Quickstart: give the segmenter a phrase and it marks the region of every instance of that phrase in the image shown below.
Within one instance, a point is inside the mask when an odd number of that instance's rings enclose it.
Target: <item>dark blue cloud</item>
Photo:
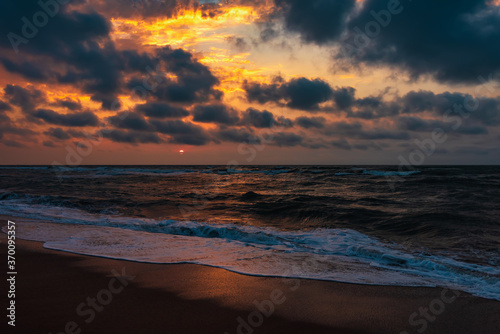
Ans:
[[[161,119],[170,118],[183,118],[189,116],[189,112],[182,108],[171,105],[167,103],[152,102],[145,104],[137,105],[136,108],[137,111],[149,117],[157,118]]]
[[[421,0],[419,1],[402,1],[397,14],[391,16],[390,21],[385,18],[379,34],[369,39],[370,43],[364,47],[356,48],[348,55],[353,61],[366,64],[396,66],[406,69],[416,78],[428,74],[443,82],[460,82],[479,83],[478,79],[479,75],[486,76],[500,69],[500,13],[497,7],[492,7],[489,0]],[[361,11],[348,24],[348,35],[344,42],[344,46],[353,46],[357,28],[365,32],[366,25],[370,22],[378,22],[374,19],[373,12],[379,13],[387,8],[387,0],[366,0]]]
[[[72,113],[70,114],[61,114],[49,109],[39,109],[34,111],[32,115],[34,117],[42,120],[50,124],[74,127],[98,126],[99,120],[97,116],[93,113],[89,111]]]
[[[153,129],[153,128],[148,122],[142,114],[131,112],[123,112],[108,118],[109,123],[115,127],[121,129],[133,130],[140,131],[149,131]]]
[[[257,128],[270,128],[276,125],[279,125],[280,122],[276,120],[274,114],[266,110],[262,111],[257,110],[252,108],[248,108],[242,115],[242,121],[241,119],[242,124],[250,126]]]
[[[306,129],[313,128],[321,128],[325,127],[326,119],[322,117],[311,117],[313,118],[307,117],[297,117],[299,118],[295,119],[294,123],[299,126]]]
[[[8,84],[4,89],[5,96],[11,104],[21,107],[24,113],[28,113],[32,112],[39,103],[45,102],[45,95],[39,90],[35,89],[31,87],[25,88],[19,86],[13,85]]]
[[[229,125],[233,125],[239,122],[239,117],[237,112],[222,104],[215,104],[213,105],[199,105],[195,107],[192,113],[193,113],[194,118],[192,119],[196,122],[205,123],[212,123]]]
[[[47,131],[43,133],[51,137],[61,140],[66,140],[71,138],[71,136],[61,128],[51,128]]]
[[[135,131],[129,131],[119,130],[113,129],[115,130],[104,131],[103,136],[115,142],[121,143],[136,144],[146,144],[150,143],[159,144],[163,142],[163,140],[156,133],[152,133]]]
[[[201,127],[192,123],[179,120],[168,121],[152,120],[151,123],[155,128],[160,133],[169,135],[171,137],[169,141],[173,143],[192,145],[201,146],[209,143],[211,139],[208,133]]]
[[[339,38],[346,24],[347,15],[352,11],[356,2],[355,0],[275,0],[276,5],[282,8],[286,26],[288,30],[299,33],[304,41],[322,44],[331,42]]]
[[[333,95],[333,90],[328,83],[319,78],[311,80],[306,78],[299,78],[293,79],[286,83],[282,79],[278,78],[275,83],[269,84],[251,83],[247,83],[243,86],[247,94],[247,98],[249,102],[257,102],[261,104],[272,102],[278,104],[283,104],[290,108],[308,111],[316,111],[320,110],[320,104],[329,101]]]

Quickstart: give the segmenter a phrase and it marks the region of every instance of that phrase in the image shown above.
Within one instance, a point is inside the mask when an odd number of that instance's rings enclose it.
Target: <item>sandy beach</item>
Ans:
[[[498,333],[500,322],[500,303],[441,288],[419,288],[358,285],[319,281],[246,276],[220,269],[191,264],[169,265],[149,264],[78,255],[45,249],[41,243],[16,239],[17,276],[16,281],[16,330],[9,326],[9,332],[22,333],[263,333],[415,333],[423,332],[428,333]],[[1,233],[1,252],[3,259],[7,258],[6,234]]]

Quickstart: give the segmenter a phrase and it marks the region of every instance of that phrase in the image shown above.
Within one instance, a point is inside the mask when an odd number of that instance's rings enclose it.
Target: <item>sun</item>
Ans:
[[[182,149],[180,150],[179,151],[179,152],[181,155],[185,153],[186,152]]]

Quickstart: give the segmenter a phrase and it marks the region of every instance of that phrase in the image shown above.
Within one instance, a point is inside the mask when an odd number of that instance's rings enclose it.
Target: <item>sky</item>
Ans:
[[[215,1],[176,0],[19,0],[0,2],[0,164],[91,165],[107,164],[162,165],[216,164],[221,165],[291,164],[298,165],[375,164],[414,166],[440,164],[500,164],[500,0],[470,0],[237,0]]]

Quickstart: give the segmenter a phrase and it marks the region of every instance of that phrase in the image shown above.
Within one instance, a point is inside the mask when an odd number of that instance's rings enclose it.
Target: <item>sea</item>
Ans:
[[[179,264],[190,263],[216,267],[247,275],[300,278],[362,284],[453,288],[484,298],[500,300],[500,166],[428,166],[403,171],[394,166],[249,166],[228,168],[224,166],[82,166],[70,168],[43,166],[1,166],[0,171],[0,213],[15,221],[23,218],[32,220],[18,225],[17,236],[22,239],[41,241],[45,248],[81,254],[151,263]]]

